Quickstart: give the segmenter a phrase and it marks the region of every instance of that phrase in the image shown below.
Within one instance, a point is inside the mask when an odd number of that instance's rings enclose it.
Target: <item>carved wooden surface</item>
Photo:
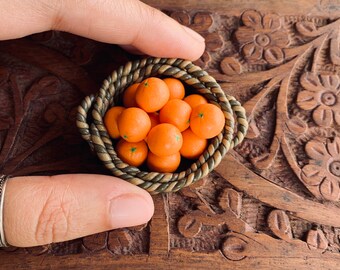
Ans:
[[[228,155],[214,172],[193,186],[177,193],[155,196],[155,215],[151,222],[143,226],[107,232],[64,243],[25,249],[8,248],[0,252],[1,268],[75,268],[79,267],[104,268],[114,265],[124,268],[161,269],[174,269],[178,267],[216,269],[232,267],[236,269],[260,268],[265,269],[336,269],[340,261],[340,16],[340,2],[335,0],[301,1],[228,1],[214,0],[205,5],[200,1],[149,1],[175,19],[201,33],[206,38],[206,52],[197,62],[218,80],[225,91],[240,100],[247,110],[250,126],[250,130],[244,143]],[[75,109],[84,95],[95,92],[104,78],[116,67],[135,57],[114,46],[100,43],[60,32],[49,32],[17,40],[0,42],[0,171],[11,175],[50,174],[70,172],[107,173],[80,137],[75,127]]]

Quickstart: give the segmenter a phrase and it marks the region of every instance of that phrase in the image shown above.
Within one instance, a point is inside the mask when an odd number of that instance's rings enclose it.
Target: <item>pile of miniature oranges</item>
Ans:
[[[182,158],[189,159],[197,159],[204,151],[208,144],[208,139],[215,137],[223,130],[225,123],[225,118],[221,108],[207,102],[203,96],[195,94],[186,96],[185,88],[182,82],[174,78],[168,78],[162,79],[151,76],[140,83],[132,85],[125,90],[123,97],[123,106],[110,107],[104,118],[104,123],[111,138],[118,140],[115,147],[118,157],[127,164],[138,167],[146,163],[151,171],[167,173],[176,171],[180,164]]]

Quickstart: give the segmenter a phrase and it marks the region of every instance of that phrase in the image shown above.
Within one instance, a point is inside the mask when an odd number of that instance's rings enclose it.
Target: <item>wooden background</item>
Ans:
[[[239,99],[246,108],[250,124],[250,130],[244,143],[229,154],[212,174],[193,186],[175,194],[154,196],[156,211],[153,220],[144,226],[107,232],[64,243],[24,249],[9,248],[0,251],[0,269],[90,268],[95,269],[118,268],[163,269],[227,269],[336,269],[340,263],[340,36],[340,0],[271,1],[219,0],[202,1],[196,0],[147,0],[146,2],[160,9],[182,23],[201,33],[206,39],[206,51],[198,63],[220,82],[224,90]],[[0,42],[0,172],[13,175],[52,174],[75,172],[108,174],[82,140],[75,127],[76,107],[84,96],[96,92],[104,78],[115,68],[134,58],[117,47],[59,32],[48,32],[17,40]]]

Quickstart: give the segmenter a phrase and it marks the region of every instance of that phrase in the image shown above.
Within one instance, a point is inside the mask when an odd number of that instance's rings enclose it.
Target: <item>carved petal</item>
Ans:
[[[301,108],[305,110],[311,110],[318,106],[318,102],[315,98],[315,93],[306,90],[298,93],[297,100],[297,105]]]
[[[225,189],[221,195],[219,201],[219,203],[220,207],[224,210],[226,210],[230,209],[238,218],[240,215],[240,214],[242,206],[242,199],[240,194],[236,191],[232,189]]]
[[[235,35],[235,39],[237,40],[240,45],[244,45],[254,41],[254,37],[256,32],[255,31],[253,28],[247,27],[239,27],[237,31],[236,29]]]
[[[301,76],[300,81],[301,85],[307,90],[311,91],[318,92],[322,89],[322,85],[321,85],[319,77],[316,74],[307,72],[309,73],[305,73]]]
[[[317,249],[326,250],[328,246],[328,241],[325,236],[323,232],[319,229],[315,230],[310,230],[307,235],[307,241],[306,241],[310,249]]]
[[[286,241],[289,241],[293,239],[291,227],[288,215],[283,211],[281,210],[273,210],[269,215],[267,221],[268,221],[268,225],[272,232],[278,237]]]
[[[202,225],[201,221],[200,220],[195,218],[195,216],[192,216],[189,214],[180,218],[178,222],[178,227],[179,231],[184,237],[188,237],[189,238],[194,237],[201,231]]]
[[[256,28],[262,28],[261,19],[261,14],[258,12],[254,10],[246,10],[242,15],[242,21],[246,26]]]
[[[320,105],[313,113],[313,118],[316,123],[320,126],[325,127],[329,127],[332,125],[333,121],[333,114],[332,110],[328,107],[323,105]]]
[[[200,32],[209,30],[210,27],[213,23],[213,19],[211,13],[207,12],[197,12],[193,19],[193,26],[192,24],[193,29]]]
[[[339,77],[336,75],[321,75],[320,78],[321,78],[321,82],[324,87],[329,90],[337,90],[339,86],[340,80],[339,82]]]
[[[224,241],[222,247],[222,252],[225,257],[231,260],[237,261],[241,260],[245,258],[247,254],[247,247],[248,243],[242,239],[238,237],[234,236],[228,236]]]
[[[176,11],[172,13],[171,12],[171,17],[180,23],[180,24],[188,26],[190,25],[190,17],[188,13],[184,11]]]
[[[319,166],[311,164],[309,164],[304,166],[301,172],[301,177],[302,179],[307,185],[316,186],[320,184],[324,177],[323,168]]]
[[[306,130],[308,126],[307,126],[306,122],[299,118],[295,116],[293,118],[288,120],[287,125],[288,129],[294,134],[298,135],[304,133]]]
[[[276,14],[268,14],[263,17],[263,26],[265,29],[269,29],[276,30],[280,28],[281,24],[280,17]]]
[[[317,30],[315,24],[313,22],[303,21],[304,22],[300,22],[296,23],[296,27],[298,31],[299,32],[303,35],[310,37],[315,36],[317,32]]]
[[[253,43],[249,43],[251,44],[246,44],[243,48],[243,52],[245,57],[251,60],[260,60],[262,58],[263,50],[261,47],[257,46]]]
[[[316,160],[322,160],[326,158],[327,159],[330,157],[328,153],[324,144],[318,141],[314,140],[313,141],[309,141],[306,145],[305,149],[308,156],[313,159]]]
[[[340,126],[340,110],[338,111],[334,111],[334,119],[336,123]],[[339,103],[340,105],[340,102]]]
[[[242,71],[242,66],[238,60],[234,57],[225,57],[221,62],[220,66],[224,74],[229,75],[233,75],[240,74]]]
[[[270,64],[274,65],[277,64],[281,63],[283,61],[284,57],[283,51],[279,47],[273,46],[275,47],[269,47],[269,48],[265,50],[264,55],[265,60]]]
[[[338,201],[339,199],[340,193],[340,189],[339,182],[335,179],[331,177],[328,177],[324,179],[324,180],[320,185],[320,192],[323,197],[327,200],[332,201]]]
[[[340,156],[340,137],[336,137],[333,142],[331,142],[327,143],[327,149],[330,155],[334,158],[339,158]]]
[[[287,32],[280,30],[276,31],[275,31],[270,34],[271,44],[276,46],[280,48],[285,48],[289,45],[290,41],[288,37],[288,36]]]

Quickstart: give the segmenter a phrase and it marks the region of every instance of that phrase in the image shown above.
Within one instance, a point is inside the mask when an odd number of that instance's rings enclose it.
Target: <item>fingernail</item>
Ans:
[[[183,25],[184,30],[193,38],[200,42],[204,42],[205,40],[202,36],[193,30],[188,27],[184,26]]]
[[[134,226],[143,224],[149,221],[153,213],[153,209],[150,205],[147,200],[140,195],[136,194],[125,194],[115,198],[111,200],[110,207],[110,211],[113,228],[118,228]]]

